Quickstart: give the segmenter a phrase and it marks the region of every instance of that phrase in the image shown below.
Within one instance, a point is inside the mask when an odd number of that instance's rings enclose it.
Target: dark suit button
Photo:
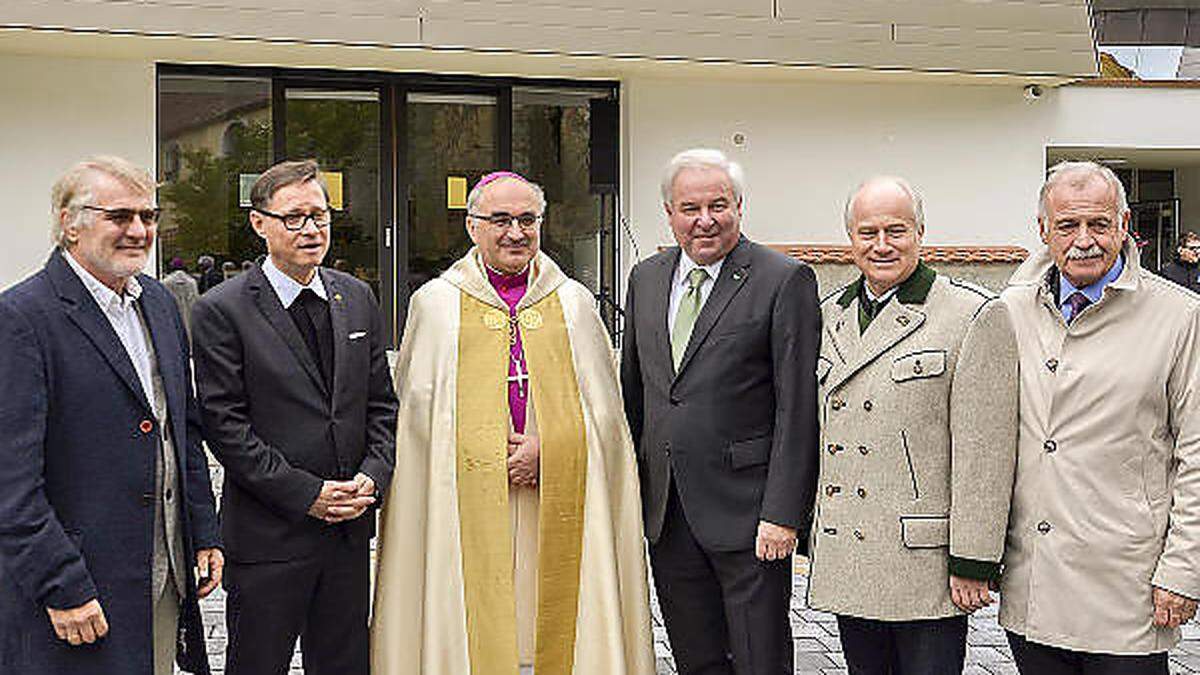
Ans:
[[[1037,529],[1040,533],[1045,534],[1049,533],[1052,529],[1050,524],[1046,521],[1042,521],[1037,525]]]
[[[672,396],[670,398],[670,404],[673,406],[677,406],[681,404],[681,401],[678,397]]]
[[[1055,372],[1059,364],[1058,360],[1054,358],[1051,358],[1046,361],[1046,366],[1051,373]]]
[[[865,540],[865,536],[861,530],[855,530],[854,533],[854,537],[860,541],[861,541]]]
[[[832,496],[836,494],[840,493],[842,487],[834,485],[828,485],[826,488],[826,493],[828,496]]]
[[[865,400],[863,404],[864,411],[868,411],[868,412],[872,410],[873,406],[872,402],[869,400]]]
[[[153,423],[148,419],[142,421],[139,425],[139,430],[144,434],[149,434],[153,429]]]
[[[145,493],[141,495],[143,505],[148,506],[152,505],[154,502],[154,495],[151,493]]]
[[[1048,440],[1044,442],[1044,448],[1046,452],[1051,453],[1055,452],[1057,448],[1055,440]]]
[[[865,488],[859,487],[857,490],[857,495],[861,498],[865,499],[867,496],[867,492]]]
[[[830,527],[826,527],[822,529],[825,535],[835,536],[837,533],[837,529]]]
[[[858,445],[858,450],[861,454],[865,456],[869,453],[869,449],[868,447],[864,445],[860,445],[859,447]]]
[[[665,442],[663,447],[665,454],[669,455],[671,451],[670,442],[668,441],[669,442]]]

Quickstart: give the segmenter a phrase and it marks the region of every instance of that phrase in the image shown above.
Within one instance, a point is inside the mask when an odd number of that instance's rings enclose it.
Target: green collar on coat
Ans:
[[[905,304],[924,304],[936,277],[936,272],[922,261],[918,261],[917,266],[911,275],[901,283],[895,295],[896,299]],[[860,295],[865,279],[862,275],[844,290],[837,302],[842,308],[847,308],[855,298]]]

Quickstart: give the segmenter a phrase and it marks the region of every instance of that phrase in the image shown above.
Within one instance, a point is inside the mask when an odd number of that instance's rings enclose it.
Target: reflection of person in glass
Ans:
[[[191,332],[190,323],[191,310],[199,296],[198,282],[187,271],[183,259],[177,257],[172,259],[169,265],[170,272],[162,280],[163,285],[170,291],[178,307],[189,336]]]
[[[368,671],[369,541],[374,532],[376,491],[386,491],[392,474],[396,404],[387,365],[385,335],[378,306],[369,287],[354,277],[320,266],[329,248],[330,209],[315,161],[280,163],[262,174],[252,187],[250,223],[268,247],[266,260],[204,295],[196,304],[193,317],[197,386],[210,447],[225,468],[222,523],[229,560],[226,614],[229,633],[226,668],[230,675],[285,673],[299,635],[305,672],[365,675]]]
[[[612,349],[590,293],[539,250],[545,199],[541,188],[515,173],[499,172],[482,178],[467,197],[466,228],[476,247],[412,296],[395,376],[401,396],[396,478],[384,501],[372,635],[372,664],[375,675],[455,675],[484,672],[574,675],[652,675],[654,668],[634,451],[623,415]]]

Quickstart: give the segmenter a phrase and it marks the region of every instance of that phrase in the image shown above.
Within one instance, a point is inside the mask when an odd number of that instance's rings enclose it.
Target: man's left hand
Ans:
[[[1189,621],[1195,616],[1197,609],[1197,601],[1182,596],[1165,589],[1154,587],[1152,593],[1154,608],[1154,617],[1153,624],[1158,627],[1177,627]]]
[[[949,582],[953,603],[960,609],[968,614],[991,604],[992,600],[989,589],[989,582],[985,580],[979,580],[951,575]]]
[[[224,562],[223,551],[217,548],[198,549],[196,553],[197,583],[198,583],[197,594],[199,598],[205,598],[222,583]]]
[[[794,552],[797,542],[796,529],[775,524],[764,520],[759,520],[755,548],[757,558],[764,561],[782,560],[790,556]]]

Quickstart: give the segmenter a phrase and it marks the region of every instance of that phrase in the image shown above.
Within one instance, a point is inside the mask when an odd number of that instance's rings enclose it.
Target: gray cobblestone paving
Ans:
[[[805,560],[797,559],[791,614],[796,654],[796,675],[843,675],[847,673],[838,638],[836,620],[832,615],[811,610],[803,606],[807,580]],[[964,675],[1017,675],[1004,634],[997,622],[995,604],[971,617],[969,621],[967,663]],[[224,617],[224,592],[219,590],[201,603],[210,660],[214,673],[224,673],[226,636]],[[1171,675],[1200,673],[1200,624],[1192,623],[1183,627],[1184,640],[1170,655]],[[657,675],[676,675],[676,670],[656,599],[652,597],[654,647],[657,659]],[[303,675],[298,650],[293,656],[291,675]],[[213,483],[216,490],[220,489],[220,467],[213,466]]]

